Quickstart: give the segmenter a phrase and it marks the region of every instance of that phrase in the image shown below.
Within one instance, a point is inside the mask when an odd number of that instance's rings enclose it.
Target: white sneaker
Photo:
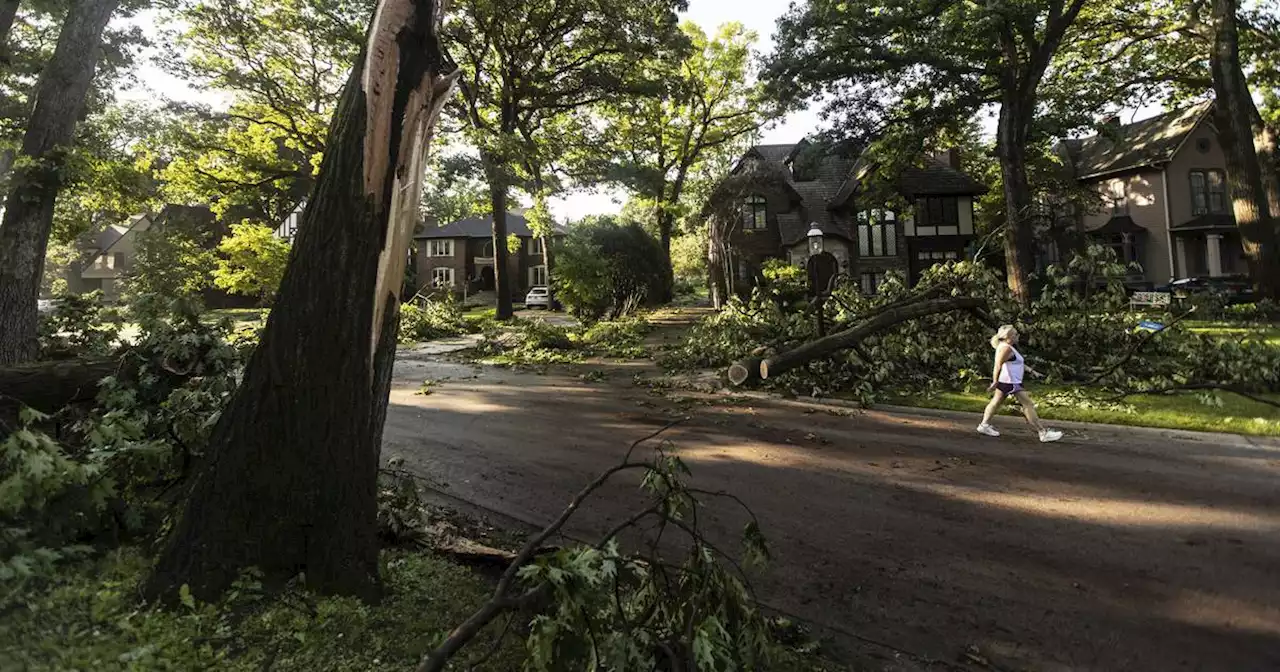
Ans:
[[[1042,443],[1056,442],[1063,438],[1063,434],[1061,431],[1050,429],[1045,429],[1039,433],[1039,438]]]
[[[1000,432],[988,423],[982,423],[975,429],[980,433],[989,436],[996,437],[1000,436]]]

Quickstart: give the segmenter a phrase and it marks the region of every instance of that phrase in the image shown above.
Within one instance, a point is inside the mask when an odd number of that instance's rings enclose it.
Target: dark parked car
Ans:
[[[1229,304],[1251,303],[1255,300],[1252,283],[1247,276],[1232,275],[1230,276],[1185,278],[1157,288],[1154,291],[1171,293],[1176,300],[1182,300],[1199,295],[1216,295],[1221,297]]]

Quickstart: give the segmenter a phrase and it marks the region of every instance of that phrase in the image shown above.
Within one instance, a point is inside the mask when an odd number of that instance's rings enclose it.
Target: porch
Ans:
[[[1172,229],[1175,248],[1175,276],[1179,278],[1200,277],[1218,277],[1232,275],[1248,275],[1248,268],[1240,236],[1235,225],[1234,218],[1229,215],[1205,215],[1193,219]]]

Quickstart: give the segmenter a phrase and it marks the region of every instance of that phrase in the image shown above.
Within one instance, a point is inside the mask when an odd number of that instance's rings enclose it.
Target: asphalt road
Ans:
[[[685,414],[692,418],[665,434],[693,470],[693,483],[704,489],[736,492],[756,511],[775,552],[771,572],[755,583],[765,603],[834,629],[861,667],[918,670],[865,643],[850,647],[851,633],[927,657],[956,662],[969,649],[1001,669],[1158,671],[1215,670],[1238,672],[1280,670],[1280,443],[1265,440],[1171,438],[1171,433],[1106,430],[1073,431],[1059,444],[1041,445],[1017,420],[1000,419],[1003,438],[976,435],[973,419],[833,412],[793,402],[751,400],[712,404],[632,386],[624,375],[595,385],[570,376],[536,376],[422,360],[401,363],[385,431],[384,457],[403,456],[410,467],[439,482],[453,496],[522,521],[549,522],[583,484],[619,460],[630,442]],[[603,491],[575,518],[574,530],[587,536],[636,510],[640,495],[628,481]],[[729,547],[747,519],[728,503],[711,502],[701,520]],[[414,394],[423,378],[439,379],[429,395]]]

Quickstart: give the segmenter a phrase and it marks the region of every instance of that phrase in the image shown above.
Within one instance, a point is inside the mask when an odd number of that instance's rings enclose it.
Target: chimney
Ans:
[[[960,153],[959,149],[955,147],[940,151],[935,154],[935,159],[945,165],[956,170],[960,170],[961,166]]]
[[[1101,134],[1114,136],[1118,133],[1121,126],[1121,121],[1118,114],[1112,114],[1103,118],[1099,123],[1099,130]]]

